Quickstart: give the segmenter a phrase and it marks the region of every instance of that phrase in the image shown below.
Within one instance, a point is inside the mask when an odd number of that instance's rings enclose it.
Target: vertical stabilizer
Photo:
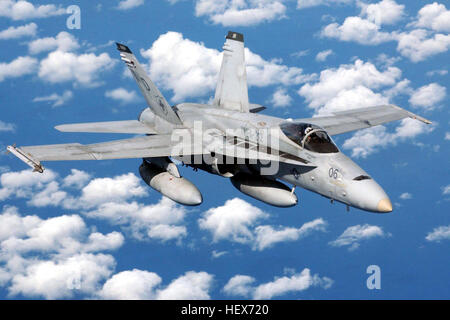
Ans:
[[[225,109],[243,112],[249,112],[249,107],[247,83],[244,50],[244,38],[242,34],[235,32],[229,31],[226,37],[226,41],[223,47],[223,58],[218,80],[215,94],[214,103],[217,106]]]
[[[175,125],[181,124],[179,117],[171,107],[163,96],[147,75],[143,68],[139,63],[134,55],[128,47],[117,42],[117,48],[120,52],[121,59],[125,62],[135,79],[148,105],[155,114],[161,118]]]

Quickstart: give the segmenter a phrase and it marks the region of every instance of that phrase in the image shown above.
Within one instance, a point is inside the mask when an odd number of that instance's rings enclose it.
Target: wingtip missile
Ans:
[[[7,147],[7,151],[8,151],[13,154],[32,168],[34,169],[32,170],[40,173],[44,173],[44,168],[40,162],[38,160],[34,159],[30,156],[14,145]]]

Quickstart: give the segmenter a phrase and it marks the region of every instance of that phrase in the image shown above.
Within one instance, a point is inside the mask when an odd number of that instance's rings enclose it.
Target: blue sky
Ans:
[[[79,1],[81,29],[68,29],[66,8],[73,2],[22,1],[0,0],[0,96],[2,107],[0,122],[0,145],[4,150],[8,144],[28,145],[75,142],[90,143],[120,138],[116,135],[59,133],[52,127],[62,123],[135,119],[146,104],[115,50],[115,40],[129,45],[168,100],[173,104],[185,101],[206,103],[213,96],[225,34],[230,30],[241,32],[245,37],[250,102],[267,105],[266,115],[297,118],[392,102],[434,121],[431,126],[408,120],[334,137],[339,147],[382,185],[394,204],[394,212],[382,216],[331,203],[319,195],[297,188],[298,206],[287,209],[274,208],[239,193],[227,179],[182,167],[181,174],[197,185],[204,197],[203,205],[193,208],[180,207],[146,186],[138,175],[139,159],[104,161],[47,162],[45,174],[33,173],[12,155],[0,154],[0,296],[5,299],[123,298],[144,299],[383,299],[449,298],[450,207],[449,154],[450,134],[448,104],[450,29],[450,12],[443,2],[422,1],[284,0],[222,1],[209,0],[181,1]],[[381,290],[368,290],[366,268],[376,264],[381,270]]]

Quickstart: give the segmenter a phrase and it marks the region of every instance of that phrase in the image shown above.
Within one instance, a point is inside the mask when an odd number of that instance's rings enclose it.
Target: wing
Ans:
[[[131,72],[137,83],[147,103],[153,112],[158,116],[173,124],[182,124],[178,116],[168,103],[156,86],[155,86],[139,63],[135,56],[128,47],[116,42],[117,48],[120,52],[121,59],[125,62]]]
[[[218,80],[213,104],[222,108],[236,111],[249,112],[249,107],[247,83],[244,50],[244,39],[242,34],[230,31],[226,37],[226,41],[223,48],[223,58]]]
[[[319,117],[300,119],[295,119],[298,121],[315,124],[325,129],[329,135],[334,135],[379,125],[385,123],[410,117],[429,124],[432,122],[413,113],[394,105],[381,105],[379,106],[369,107],[340,112],[334,112],[334,116]]]
[[[154,129],[148,125],[136,120],[127,120],[123,121],[97,122],[84,123],[80,123],[59,125],[54,128],[62,132],[78,132],[101,133],[117,133],[140,134],[153,134],[157,133]]]
[[[14,146],[7,146],[8,150],[37,171],[43,172],[44,168],[39,161],[76,160],[94,160],[153,157],[172,156],[183,156],[203,153],[202,147],[196,147],[191,143],[191,139],[186,139],[174,141],[173,135],[153,135],[146,136],[85,145],[77,143],[48,145],[29,146],[18,148]]]

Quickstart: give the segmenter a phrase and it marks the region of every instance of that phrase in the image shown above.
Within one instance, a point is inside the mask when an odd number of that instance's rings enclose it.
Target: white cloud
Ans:
[[[326,223],[321,217],[312,221],[306,223],[301,226],[303,227],[297,228],[287,227],[274,229],[273,227],[268,225],[261,226],[255,227],[255,237],[254,249],[261,251],[267,248],[271,247],[275,244],[280,242],[291,241],[295,241],[306,236],[314,231],[325,231]]]
[[[35,193],[34,191],[43,189],[47,184],[53,181],[57,178],[57,174],[49,169],[45,170],[44,173],[40,174],[27,169],[19,172],[6,172],[1,174],[0,179],[1,186],[0,191],[0,200],[2,201],[12,196],[19,198],[23,198],[30,197]]]
[[[61,95],[54,93],[50,95],[46,96],[37,97],[33,99],[33,102],[48,102],[52,103],[52,107],[58,107],[63,105],[73,98],[73,92],[69,90],[65,90]]]
[[[423,86],[416,90],[411,96],[409,100],[412,106],[417,107],[423,107],[429,110],[434,109],[438,103],[440,103],[446,96],[446,88],[436,83],[431,83],[431,84]]]
[[[316,61],[322,62],[326,60],[328,57],[329,56],[333,54],[333,50],[330,49],[319,52],[316,56]]]
[[[12,284],[9,288],[9,294],[13,296],[20,294],[33,297],[43,297],[47,299],[51,299],[72,298],[75,292],[86,294],[92,294],[100,282],[111,274],[115,264],[113,256],[99,254],[95,255],[91,254],[79,254],[68,258],[55,261],[50,260],[46,261],[36,261],[25,268],[24,272],[16,275],[11,280]]]
[[[117,232],[106,234],[91,231],[86,225],[81,217],[77,215],[65,215],[43,219],[33,215],[21,216],[16,207],[5,207],[0,215],[0,265],[2,272],[2,285],[7,286],[10,297],[20,294],[26,297],[43,297],[49,299],[71,298],[76,293],[91,295],[95,293],[100,281],[109,277],[116,265],[113,257],[98,252],[106,250],[115,250],[123,245],[124,239],[123,235]]]
[[[450,46],[450,35],[446,34],[436,34],[435,31],[444,31],[450,28],[449,19],[447,19],[450,13],[446,10],[445,6],[435,3],[426,6],[419,11],[418,21],[414,22],[409,25],[417,28],[407,31],[396,30],[391,32],[387,32],[380,30],[383,24],[394,24],[404,16],[404,5],[398,5],[395,1],[389,0],[384,0],[378,3],[368,5],[363,3],[358,3],[362,7],[360,16],[351,16],[346,18],[341,26],[337,23],[332,23],[323,28],[321,32],[322,37],[334,38],[343,41],[350,41],[359,43],[365,45],[377,45],[384,42],[391,41],[397,41],[397,51],[403,56],[414,62],[422,61],[431,56],[447,51]],[[433,32],[429,30],[433,28]]]
[[[15,130],[15,125],[11,123],[7,123],[0,120],[0,132],[14,132]]]
[[[104,299],[125,300],[144,300],[155,299],[156,295],[154,291],[156,287],[160,284],[162,280],[156,273],[134,269],[130,271],[124,271],[116,274],[106,281],[102,288],[98,293],[99,296]]]
[[[14,20],[22,20],[38,18],[45,18],[53,16],[62,15],[66,13],[65,9],[55,5],[51,4],[40,5],[36,6],[31,3],[27,1],[22,0],[18,1],[10,0],[2,0],[0,3],[0,16],[10,18]]]
[[[302,9],[323,5],[331,6],[336,5],[340,5],[349,4],[354,2],[354,0],[297,0],[297,9]]]
[[[12,26],[7,29],[0,31],[0,40],[15,39],[28,36],[35,36],[37,31],[37,26],[34,22],[29,24],[17,27]]]
[[[213,276],[205,272],[200,272],[188,271],[182,276],[172,281],[165,289],[159,290],[157,294],[157,298],[161,300],[203,300],[210,299],[209,292],[210,288],[212,284]]]
[[[386,233],[383,231],[381,227],[376,226],[372,225],[365,224],[363,225],[357,225],[349,227],[335,240],[328,243],[331,245],[336,247],[349,246],[349,250],[353,250],[357,249],[360,245],[361,241],[370,239],[376,237],[387,237]]]
[[[138,101],[138,96],[136,92],[134,91],[128,91],[121,87],[116,89],[108,91],[105,92],[105,96],[114,100],[118,101],[122,104],[127,104],[132,103]]]
[[[140,53],[149,60],[151,78],[163,88],[172,90],[174,94],[172,100],[178,102],[188,97],[198,97],[209,93],[215,89],[223,54],[217,50],[208,48],[202,43],[194,42],[188,39],[184,39],[182,33],[168,32],[159,37],[150,48]],[[289,85],[298,84],[312,79],[315,75],[304,75],[301,68],[283,66],[277,59],[267,61],[245,48],[248,85],[262,87],[272,85]]]
[[[127,203],[119,199],[111,202],[97,203],[98,206],[92,211],[84,212],[88,217],[100,219],[105,219],[112,224],[122,226],[126,231],[130,232],[131,236],[138,240],[154,239],[162,241],[177,240],[179,241],[187,235],[186,227],[180,224],[182,223],[186,213],[186,209],[178,205],[170,199],[163,197],[158,203],[150,205],[139,204],[136,202]]]
[[[426,74],[427,76],[431,76],[438,75],[443,76],[448,74],[448,70],[444,69],[438,69],[436,70],[432,70],[427,72]]]
[[[378,70],[374,64],[357,59],[353,64],[342,65],[337,68],[326,69],[321,72],[318,81],[305,84],[300,89],[298,93],[305,98],[308,103],[309,107],[315,110],[317,115],[324,115],[332,113],[334,111],[342,111],[355,108],[387,103],[387,99],[381,95],[372,91],[384,87],[395,85],[397,81],[401,76],[401,71],[398,67],[389,66],[383,70]]]
[[[392,34],[386,32],[380,31],[381,26],[371,21],[355,16],[350,17],[347,17],[342,25],[336,23],[332,23],[323,28],[321,32],[321,36],[330,38],[334,38],[343,41],[353,41],[365,45],[377,45],[384,42],[395,40]]]
[[[224,26],[249,26],[281,19],[285,17],[286,7],[280,0],[239,0],[241,1],[228,0],[224,1],[220,0],[196,0],[195,15],[198,17],[203,16],[207,16],[212,23],[217,24],[221,24]]]
[[[67,176],[63,179],[63,185],[66,186],[74,186],[78,188],[82,188],[87,182],[91,177],[90,174],[86,173],[86,172],[76,169],[71,169],[71,174]]]
[[[174,300],[204,300],[210,298],[209,293],[212,284],[213,276],[205,272],[200,272],[188,271],[183,275],[173,280],[170,284],[163,288],[161,285],[162,280],[160,276],[155,273],[136,269],[129,271],[124,271],[116,274],[106,281],[102,288],[97,294],[100,298],[107,299],[136,300],[151,299]]]
[[[241,243],[247,243],[253,240],[253,233],[249,228],[253,226],[258,220],[266,218],[268,215],[257,207],[251,205],[245,201],[238,198],[235,198],[231,200],[227,200],[223,206],[212,208],[205,212],[202,218],[198,221],[200,228],[211,232],[213,236],[213,241],[216,242],[220,240],[229,240]]]
[[[141,180],[131,173],[109,178],[96,178],[89,181],[90,175],[80,170],[72,169],[70,174],[62,179],[49,169],[42,174],[37,174],[27,170],[19,172],[7,172],[0,175],[0,201],[11,197],[22,198],[28,198],[27,205],[37,207],[58,206],[68,209],[82,210],[82,214],[91,218],[107,220],[111,225],[118,225],[137,240],[158,240],[164,242],[172,240],[179,242],[187,235],[187,228],[182,224],[187,210],[169,199],[164,197],[157,203],[150,205],[141,204],[130,200],[147,195],[147,187],[142,185]],[[80,195],[72,195],[73,187],[80,190]],[[71,188],[70,193],[63,188]]]
[[[390,145],[394,145],[405,140],[414,138],[421,134],[428,133],[434,130],[434,126],[428,126],[425,124],[413,119],[408,118],[401,120],[400,124],[393,133],[387,132],[386,127],[382,126],[379,126],[361,130],[356,132],[353,136],[345,141],[343,145],[343,149],[352,149],[352,157],[362,157],[364,158],[382,148],[384,148]]]
[[[450,132],[446,132],[445,136],[445,140],[450,140]]]
[[[448,186],[443,187],[443,193],[441,194],[445,195],[450,194],[450,185],[446,185]]]
[[[92,53],[78,55],[74,53],[61,51],[57,50],[52,52],[40,62],[38,75],[42,79],[52,83],[61,83],[71,81],[84,86],[91,86],[98,85],[97,79],[102,72],[111,69],[115,63],[107,53],[103,53],[98,56]]]
[[[433,229],[433,231],[427,234],[426,239],[427,241],[438,242],[442,241],[443,240],[450,240],[450,225],[448,226],[441,226]]]
[[[289,241],[295,241],[304,237],[315,231],[324,231],[326,223],[323,219],[319,218],[304,224],[299,228],[279,226],[275,228],[269,225],[257,225],[260,220],[266,219],[269,216],[258,208],[251,205],[245,201],[238,198],[234,198],[225,202],[223,206],[212,208],[205,212],[198,222],[201,229],[209,231],[213,237],[213,241],[227,240],[238,243],[251,245],[252,249],[261,251],[271,247],[277,243]]]
[[[82,190],[82,194],[79,200],[80,200],[82,206],[87,208],[106,203],[113,202],[117,203],[135,197],[141,197],[147,194],[146,190],[140,183],[140,179],[132,173],[129,173],[111,178],[97,178],[90,181]]]
[[[394,24],[403,18],[404,14],[404,5],[398,5],[395,1],[391,0],[383,0],[377,3],[368,4],[362,3],[358,3],[361,7],[361,16],[365,17],[368,20],[378,25],[385,24]]]
[[[28,49],[31,54],[37,54],[41,52],[56,50],[65,52],[72,51],[79,48],[80,46],[76,38],[71,34],[62,30],[56,37],[49,37],[37,39],[29,43],[28,44]]]
[[[420,9],[418,13],[417,20],[412,24],[418,27],[423,27],[431,29],[437,31],[450,32],[450,10],[447,10],[445,5],[434,2],[435,3],[425,5],[424,7]]]
[[[242,275],[235,276],[230,279],[223,289],[226,294],[231,295],[236,295],[246,297],[250,297],[253,299],[270,299],[276,296],[280,296],[294,292],[300,292],[314,286],[318,286],[327,289],[334,283],[332,279],[325,277],[320,278],[317,274],[311,275],[310,269],[306,268],[301,272],[292,274],[291,276],[286,276],[275,278],[274,281],[261,284],[257,286],[252,285],[256,281],[253,277]]]
[[[128,10],[134,8],[135,8],[144,4],[144,0],[122,0],[124,1],[120,1],[117,7],[117,9],[122,10]]]
[[[422,29],[416,29],[409,32],[403,32],[396,35],[396,40],[398,41],[397,50],[404,56],[408,58],[413,62],[423,61],[429,57],[441,53],[446,52],[450,47],[450,35],[438,34],[432,35],[429,31]]]
[[[282,88],[278,88],[274,93],[271,100],[271,104],[275,107],[284,107],[288,106],[292,103],[292,99],[288,93],[287,93],[286,89]]]
[[[36,71],[36,68],[38,63],[37,59],[26,56],[25,57],[21,56],[12,61],[8,63],[2,62],[0,64],[0,82],[8,78],[15,78],[23,76],[23,75],[32,74]]]
[[[412,199],[412,194],[411,194],[407,192],[403,193],[398,197],[403,200],[407,200]]]

